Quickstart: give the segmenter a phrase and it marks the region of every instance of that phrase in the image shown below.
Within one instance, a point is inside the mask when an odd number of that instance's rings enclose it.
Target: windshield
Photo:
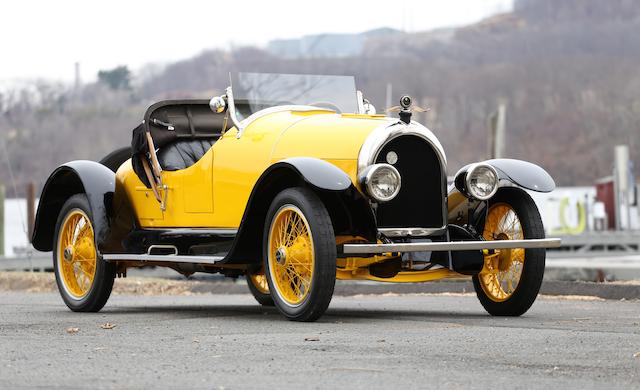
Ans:
[[[231,75],[231,82],[237,114],[240,120],[254,113],[267,108],[285,105],[305,105],[331,109],[339,113],[358,113],[357,95],[354,77],[350,76],[281,74],[255,73],[237,73]]]

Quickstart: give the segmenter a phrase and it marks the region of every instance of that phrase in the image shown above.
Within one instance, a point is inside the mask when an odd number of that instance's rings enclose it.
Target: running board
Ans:
[[[177,255],[164,255],[142,254],[106,254],[102,256],[106,262],[125,261],[154,262],[179,263],[202,264],[208,264],[213,265],[223,260],[224,256],[199,256]]]
[[[557,248],[561,246],[561,239],[557,238],[551,238],[547,239],[506,240],[482,241],[431,242],[398,243],[380,244],[343,244],[343,254],[378,254],[392,252],[422,252],[445,251],[457,251],[503,249],[530,248]]]

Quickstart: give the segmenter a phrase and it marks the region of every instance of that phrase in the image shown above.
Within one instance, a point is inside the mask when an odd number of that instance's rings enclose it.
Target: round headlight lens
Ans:
[[[486,200],[492,197],[496,192],[498,188],[498,182],[499,182],[497,173],[493,167],[485,164],[479,164],[474,166],[467,172],[466,183],[467,190],[471,196],[479,200]]]
[[[368,194],[376,200],[380,202],[384,202],[392,200],[399,192],[401,184],[401,178],[397,169],[390,165],[386,164],[377,164],[371,166],[367,171],[364,181]]]

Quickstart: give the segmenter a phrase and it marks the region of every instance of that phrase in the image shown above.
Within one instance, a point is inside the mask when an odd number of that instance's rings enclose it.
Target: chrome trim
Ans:
[[[106,254],[101,257],[107,262],[118,261],[129,261],[152,262],[184,263],[199,264],[215,264],[225,258],[221,256],[196,256],[174,255],[160,255],[138,254]]]
[[[209,103],[210,109],[214,112],[219,114],[224,112],[226,110],[227,106],[225,101],[224,96],[214,96]]]
[[[357,90],[356,93],[358,108],[358,114],[367,114],[367,113],[364,106],[364,100],[363,93],[359,90]]]
[[[447,162],[445,153],[441,144],[435,135],[428,129],[422,125],[414,121],[408,125],[394,118],[388,118],[388,121],[374,129],[366,139],[361,148],[358,157],[358,172],[362,172],[365,168],[374,163],[379,151],[383,148],[386,143],[399,136],[404,135],[415,135],[420,137],[427,141],[435,150],[441,162],[443,172],[446,172],[446,166]]]
[[[171,255],[178,255],[178,249],[176,246],[172,245],[152,245],[148,247],[147,251],[147,255],[151,255],[151,252],[155,249],[169,249],[173,250],[173,254]]]
[[[398,194],[401,188],[402,181],[401,176],[397,169],[391,165],[382,163],[380,164],[374,164],[368,167],[361,174],[359,180],[363,188],[365,188],[369,196],[373,198],[379,202],[387,202],[395,198]],[[397,177],[398,184],[395,190],[392,195],[386,198],[380,198],[376,197],[373,193],[374,192],[370,187],[371,178],[376,171],[383,168],[391,169]]]
[[[226,88],[226,92],[228,107],[228,111],[233,124],[237,129],[237,138],[240,138],[241,134],[242,134],[243,128],[240,122],[237,117],[233,93],[231,85]]]
[[[480,250],[487,249],[546,248],[557,248],[561,246],[561,239],[557,238],[550,238],[546,239],[514,240],[478,241],[438,242],[420,243],[404,243],[382,244],[343,244],[343,254],[377,254],[393,252],[422,252]]]
[[[483,201],[487,200],[494,196],[497,191],[499,187],[500,180],[497,172],[495,168],[489,164],[481,163],[474,163],[467,169],[465,179],[465,184],[466,188],[465,189],[468,195],[473,197],[473,198],[478,200]],[[488,196],[483,197],[477,196],[472,193],[471,187],[469,179],[471,174],[474,170],[480,167],[487,168],[494,174],[496,181],[495,179],[496,184],[491,192]]]
[[[442,196],[442,220],[445,224],[442,228],[446,228],[446,224],[448,217],[448,211],[446,165],[447,164],[446,155],[441,144],[435,135],[429,129],[413,120],[410,124],[406,124],[398,119],[388,118],[388,121],[374,129],[365,140],[360,150],[358,157],[358,175],[375,162],[379,153],[386,144],[397,137],[404,135],[414,135],[423,139],[433,147],[437,155],[441,165]],[[430,169],[426,167],[423,169]]]
[[[378,231],[387,237],[422,237],[438,235],[444,234],[447,228],[448,227],[444,226],[439,228],[420,228],[416,227],[404,228],[379,228]]]
[[[211,235],[230,236],[234,236],[238,234],[238,229],[226,228],[213,229],[203,228],[178,228],[174,229],[168,228],[162,228],[154,227],[152,228],[145,228],[144,231],[159,231],[163,235],[191,235],[200,234],[205,235],[207,234]]]

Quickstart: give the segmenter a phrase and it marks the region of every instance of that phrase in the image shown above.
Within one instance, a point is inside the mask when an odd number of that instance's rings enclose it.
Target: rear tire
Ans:
[[[527,312],[537,298],[542,282],[544,274],[546,254],[546,249],[515,249],[508,252],[510,262],[521,270],[517,284],[513,290],[513,282],[509,285],[499,278],[500,272],[496,273],[495,278],[485,271],[489,269],[486,261],[483,271],[478,275],[473,276],[473,283],[478,299],[487,312],[494,316],[519,316]],[[499,191],[497,195],[490,200],[487,220],[483,229],[485,239],[541,239],[545,237],[544,227],[537,207],[532,198],[525,192],[518,189],[507,188]],[[498,270],[506,275],[513,270],[504,263],[505,257],[498,256],[495,263],[497,267],[491,266],[494,270]],[[491,223],[490,219],[500,215],[504,210],[506,213],[501,221],[511,218],[507,223]],[[513,228],[505,229],[501,226],[517,226],[519,221],[521,233],[512,233],[519,229]],[[514,213],[517,218],[513,218]]]
[[[111,293],[115,276],[115,265],[103,261],[96,251],[94,236],[92,215],[88,200],[85,194],[75,194],[64,203],[57,220],[54,241],[53,259],[56,282],[63,301],[72,311],[81,312],[98,312],[104,307]]]
[[[269,291],[268,284],[264,271],[261,270],[259,273],[251,274],[247,274],[246,277],[247,284],[250,291],[253,296],[258,303],[263,306],[274,306],[274,302]]]
[[[336,243],[331,220],[325,206],[315,193],[306,188],[298,187],[284,190],[275,197],[267,214],[263,237],[264,267],[268,282],[270,292],[276,307],[287,319],[297,321],[315,321],[326,311],[332,298],[336,277]]]

